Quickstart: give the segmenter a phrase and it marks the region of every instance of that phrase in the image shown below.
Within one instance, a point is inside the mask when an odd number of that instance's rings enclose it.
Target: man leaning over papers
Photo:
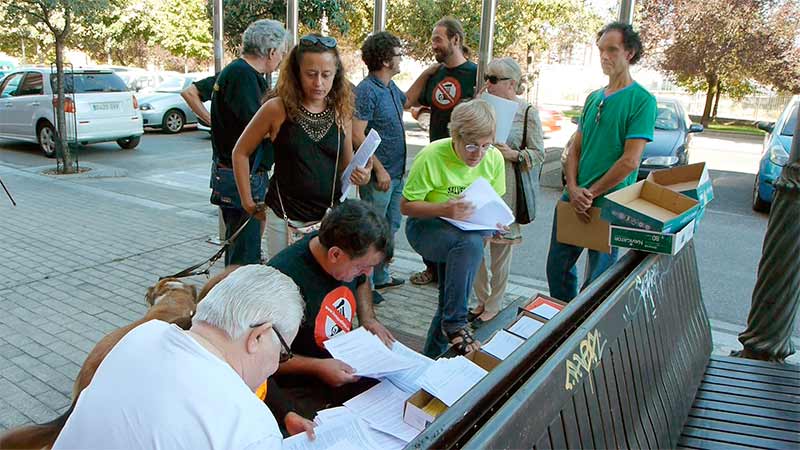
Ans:
[[[387,345],[391,345],[395,338],[376,318],[372,305],[372,293],[368,279],[375,266],[391,258],[393,251],[393,242],[388,224],[365,201],[347,200],[329,212],[323,219],[318,233],[313,233],[277,254],[267,263],[294,279],[305,301],[305,319],[292,346],[293,357],[280,367],[275,377],[284,394],[291,397],[298,413],[310,419],[320,409],[339,404],[373,385],[373,380],[362,380],[354,374],[354,369],[343,362],[332,358],[324,346],[325,341],[339,334],[351,331],[356,313],[362,326],[377,336]]]

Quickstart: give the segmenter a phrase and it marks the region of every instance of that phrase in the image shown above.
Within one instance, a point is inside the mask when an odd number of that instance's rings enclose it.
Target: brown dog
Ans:
[[[191,319],[195,311],[198,298],[195,286],[186,284],[174,278],[167,278],[148,288],[145,298],[150,307],[143,318],[110,333],[100,340],[89,354],[80,370],[73,387],[73,400],[69,409],[58,418],[45,424],[26,426],[11,430],[0,438],[0,449],[12,449],[51,448],[74,408],[81,391],[90,383],[99,365],[115,345],[132,329],[146,322],[154,319],[176,324],[187,330],[191,325]],[[219,280],[215,278],[208,282],[216,284]]]

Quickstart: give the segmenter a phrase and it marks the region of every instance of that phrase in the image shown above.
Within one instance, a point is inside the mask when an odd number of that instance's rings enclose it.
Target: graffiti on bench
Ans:
[[[589,332],[585,338],[580,343],[576,352],[571,355],[565,362],[566,372],[565,389],[572,390],[580,381],[584,375],[590,375],[592,370],[600,364],[604,349],[607,343],[607,339],[601,337],[600,331],[596,329]],[[594,393],[593,385],[591,375],[589,381],[591,392]]]

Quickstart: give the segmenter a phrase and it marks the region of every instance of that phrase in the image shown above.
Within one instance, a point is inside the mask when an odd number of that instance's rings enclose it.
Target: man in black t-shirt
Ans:
[[[211,134],[214,164],[222,168],[232,169],[232,151],[242,132],[261,106],[261,100],[267,89],[267,82],[263,75],[274,71],[280,63],[286,50],[287,33],[278,21],[264,19],[252,23],[244,32],[242,38],[242,56],[231,62],[218,74],[211,99]],[[236,264],[255,264],[261,262],[261,244],[262,224],[257,220],[251,220],[228,248],[225,255],[225,265]],[[230,238],[250,217],[242,208],[222,207],[222,214],[226,229],[226,239]],[[273,150],[269,144],[254,152],[251,164],[255,163],[256,155],[260,154],[260,170],[265,172],[269,170],[274,160]],[[263,198],[255,199],[259,203],[263,203]]]
[[[208,77],[195,81],[188,87],[181,92],[181,96],[198,118],[199,122],[206,126],[210,127],[211,123],[210,114],[203,103],[212,99],[213,87],[217,79],[217,75],[213,75]]]
[[[367,203],[357,200],[346,200],[328,213],[323,220],[318,234],[312,234],[275,255],[268,263],[293,279],[298,286],[306,303],[305,318],[292,345],[294,357],[281,365],[275,377],[286,393],[295,397],[294,403],[301,414],[309,418],[320,408],[328,404],[340,404],[369,386],[353,374],[353,369],[343,362],[332,358],[324,346],[324,342],[340,333],[349,332],[353,327],[354,317],[358,316],[360,325],[379,337],[388,346],[394,341],[392,334],[376,318],[372,305],[372,292],[368,278],[375,266],[391,258],[393,251],[392,236],[387,222]]]

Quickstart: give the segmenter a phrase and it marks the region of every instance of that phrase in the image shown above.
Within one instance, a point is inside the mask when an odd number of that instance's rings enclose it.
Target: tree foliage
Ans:
[[[155,26],[152,44],[156,43],[174,55],[185,59],[185,71],[190,58],[201,59],[208,59],[213,57],[213,47],[212,24],[204,10],[205,0],[185,0],[181,2],[166,1],[161,3],[156,15]]]
[[[109,64],[145,67],[151,58],[150,51],[156,27],[158,4],[153,0],[113,0],[108,7],[99,13],[96,20],[79,25],[71,42],[72,46],[89,54],[93,59]]]
[[[800,92],[800,48],[800,7],[797,0],[709,0],[702,2],[683,0],[646,0],[639,13],[642,20],[641,30],[653,64],[671,74],[677,82],[691,91],[706,91],[706,103],[701,123],[707,126],[712,110],[713,101],[719,89],[735,98],[740,98],[753,90],[756,83],[791,92]]]

